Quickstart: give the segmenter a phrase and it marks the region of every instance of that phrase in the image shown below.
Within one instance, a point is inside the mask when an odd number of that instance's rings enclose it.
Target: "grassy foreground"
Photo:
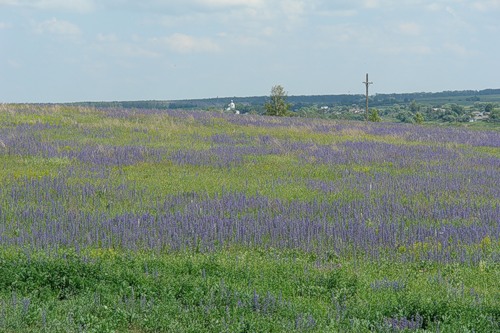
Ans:
[[[0,277],[0,332],[500,332],[500,185],[500,132],[464,129],[264,117],[213,114],[205,112],[74,108],[54,106],[2,106],[0,113]]]

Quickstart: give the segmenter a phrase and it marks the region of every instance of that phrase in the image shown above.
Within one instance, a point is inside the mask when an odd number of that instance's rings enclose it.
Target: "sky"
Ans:
[[[0,103],[27,102],[51,103],[89,101],[168,100],[239,96],[268,96],[273,85],[281,84],[290,95],[365,94],[365,73],[371,81],[370,94],[385,93],[434,92],[453,90],[477,90],[500,87],[500,0],[195,0],[0,0]]]

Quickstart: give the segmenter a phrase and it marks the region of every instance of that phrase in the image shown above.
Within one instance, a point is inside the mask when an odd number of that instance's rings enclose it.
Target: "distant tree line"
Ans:
[[[161,109],[189,109],[198,108],[217,107],[224,108],[231,99],[237,104],[251,106],[263,106],[270,96],[252,96],[248,97],[220,97],[201,99],[177,100],[157,100],[135,101],[92,102],[85,102],[71,103],[77,105],[99,107],[148,108]],[[462,96],[470,101],[477,101],[478,96],[496,95],[500,95],[500,89],[486,89],[482,90],[446,91],[433,93],[421,92],[417,93],[387,94],[377,94],[370,97],[370,105],[374,106],[381,105],[391,105],[397,103],[409,103],[414,100],[417,101],[424,99],[441,98]],[[327,106],[350,106],[354,104],[361,104],[364,100],[364,95],[360,94],[342,94],[338,95],[329,95],[287,96],[287,100],[291,105],[292,110],[297,110],[301,108],[314,105]]]
[[[482,90],[468,90],[454,91],[432,92],[425,92],[405,93],[379,94],[375,95],[381,99],[401,101],[408,101],[425,99],[440,98],[444,98],[462,96],[467,96],[472,97],[492,95],[500,95],[500,89],[486,89]]]
[[[364,106],[365,96],[360,94],[322,95],[300,96],[288,96],[282,86],[274,86],[270,96],[230,97],[219,97],[203,99],[179,100],[170,101],[166,100],[131,101],[97,102],[88,102],[72,103],[76,105],[103,108],[169,109],[202,109],[223,112],[227,107],[229,101],[233,100],[239,113],[244,114],[248,113],[316,118],[333,119],[364,120],[365,116]],[[467,122],[479,119],[491,122],[500,122],[500,89],[486,89],[482,90],[447,91],[432,93],[377,94],[369,97],[370,110],[368,117],[370,121],[380,121],[387,120],[408,123],[439,122]]]

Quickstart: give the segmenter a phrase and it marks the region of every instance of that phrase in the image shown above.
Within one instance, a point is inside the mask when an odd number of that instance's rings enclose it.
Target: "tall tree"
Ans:
[[[281,85],[276,85],[272,87],[270,96],[269,101],[265,105],[266,112],[265,113],[266,115],[277,116],[287,116],[290,105],[286,101],[287,93]]]
[[[368,121],[375,122],[380,122],[381,120],[377,109],[371,109],[369,114],[368,117]]]
[[[418,112],[416,113],[414,118],[416,123],[418,124],[422,124],[424,121],[425,120],[423,114],[420,112]]]

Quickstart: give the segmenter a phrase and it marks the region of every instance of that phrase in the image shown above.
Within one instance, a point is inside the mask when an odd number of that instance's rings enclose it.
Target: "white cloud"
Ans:
[[[236,45],[244,47],[262,47],[264,44],[263,40],[259,38],[250,36],[240,35],[242,36],[236,36],[230,41],[235,45]]]
[[[342,9],[340,10],[325,10],[318,12],[318,15],[322,16],[333,17],[352,17],[357,15],[358,13],[358,11],[353,9]]]
[[[144,40],[136,36],[131,36],[131,41],[123,41],[119,39],[117,35],[112,33],[108,34],[99,33],[96,37],[97,43],[93,43],[93,47],[101,52],[114,57],[143,58],[156,58],[160,56],[160,54],[147,48],[144,44]]]
[[[362,31],[364,27],[353,24],[349,23],[350,24],[337,24],[333,25],[325,26],[321,28],[323,39],[320,41],[329,47],[331,42],[357,44],[363,41],[363,37],[364,35]]]
[[[440,10],[445,7],[447,3],[454,5],[459,5],[468,1],[462,0],[436,0],[432,1],[426,0],[407,0],[403,1],[399,0],[350,0],[349,5],[350,8],[357,8],[380,9],[388,11],[399,11],[406,8],[407,9],[411,7],[415,8],[415,10],[419,10],[424,9],[431,11],[436,11]],[[497,0],[491,0],[494,1],[499,1]]]
[[[230,10],[240,8],[262,8],[267,6],[267,0],[167,0],[143,0],[139,1],[133,0],[109,0],[105,1],[97,2],[99,8],[130,10],[139,10],[147,12],[156,12],[160,11],[174,15],[192,15],[196,13],[202,13],[225,10]]]
[[[263,0],[198,0],[196,2],[202,5],[208,6],[219,7],[241,6],[246,7],[257,7],[262,5],[263,4]]]
[[[218,44],[209,38],[200,38],[180,33],[176,33],[161,39],[157,39],[154,41],[161,41],[165,43],[172,50],[176,52],[183,53],[200,53],[207,52],[211,53],[220,51],[221,49]]]
[[[380,7],[381,4],[379,0],[364,0],[363,3],[363,5],[367,8],[376,8]]]
[[[445,9],[445,11],[453,17],[456,18],[458,18],[458,15],[454,8],[450,6],[446,6]]]
[[[398,30],[401,34],[408,35],[416,36],[420,35],[421,31],[421,27],[417,24],[413,22],[407,22],[403,23],[398,26]]]
[[[308,10],[304,1],[296,0],[292,1],[282,1],[281,4],[281,9],[284,13],[288,19],[296,20],[299,19],[305,15]]]
[[[117,42],[118,40],[117,36],[114,34],[105,34],[99,33],[97,36],[97,41],[100,42],[106,42],[108,43],[113,42]]]
[[[409,55],[421,55],[423,56],[432,54],[433,52],[432,48],[426,45],[408,45],[404,46],[398,45],[391,45],[393,46],[387,45],[389,46],[381,47],[378,49],[381,54],[386,54],[394,56]]]
[[[0,30],[6,29],[10,27],[10,25],[4,22],[0,22]]]
[[[9,59],[7,62],[8,66],[15,69],[18,69],[22,67],[22,65],[20,61],[16,59]]]
[[[444,49],[450,52],[455,55],[458,55],[464,57],[471,56],[477,54],[477,51],[471,50],[464,45],[457,43],[448,42],[444,44]]]
[[[78,26],[70,22],[56,19],[55,17],[51,19],[40,23],[35,26],[35,32],[42,34],[46,33],[58,35],[71,36],[77,36],[81,34],[81,32]]]
[[[93,10],[95,7],[93,0],[0,0],[0,5],[12,6],[29,7],[41,9],[46,10],[67,10],[81,12],[87,12]]]
[[[117,51],[122,55],[129,57],[140,58],[156,58],[160,56],[157,52],[152,51],[142,47],[139,45],[131,43],[124,43],[120,44],[117,44],[116,51]]]
[[[436,12],[442,10],[442,5],[438,3],[432,3],[425,6],[426,9],[432,12]]]
[[[94,7],[93,1],[89,0],[40,0],[36,2],[35,6],[39,8],[46,9],[60,9],[71,10],[81,12],[91,11]]]
[[[500,9],[500,1],[498,0],[488,0],[484,1],[475,1],[472,5],[473,8],[483,12]]]

